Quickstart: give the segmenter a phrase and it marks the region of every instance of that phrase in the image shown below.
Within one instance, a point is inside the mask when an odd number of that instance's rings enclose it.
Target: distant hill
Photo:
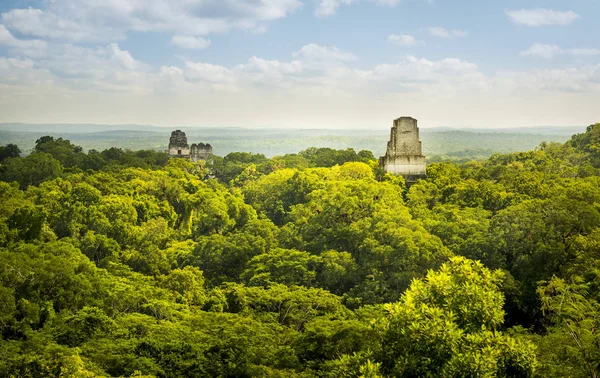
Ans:
[[[501,133],[505,134],[509,133],[514,134],[537,134],[560,135],[566,135],[570,136],[576,133],[585,132],[586,126],[538,126],[536,127],[518,127],[496,128],[465,128],[445,127],[425,128],[420,130],[425,130],[433,132],[460,131],[483,133]]]
[[[123,130],[148,131],[160,130],[161,127],[146,125],[125,124],[119,125],[89,124],[40,124],[18,123],[0,123],[0,131],[23,132],[49,132],[54,133],[58,132],[63,133],[91,133],[108,131]]]
[[[190,143],[204,142],[212,144],[215,154],[222,156],[235,151],[262,153],[270,157],[272,156],[298,152],[309,147],[328,147],[338,149],[353,148],[358,151],[364,149],[372,151],[377,157],[384,153],[389,135],[389,129],[376,128],[352,129],[255,129],[232,127],[160,127],[148,125],[51,124],[0,123],[0,144],[15,143],[26,153],[30,151],[39,137],[46,135],[68,139],[87,150],[92,149],[101,150],[113,147],[136,150],[143,149],[166,150],[170,133],[175,129],[180,129],[186,132]],[[430,158],[466,158],[471,157],[484,158],[495,152],[509,152],[530,150],[543,141],[550,142],[565,142],[573,134],[585,131],[585,127],[549,127],[536,127],[498,129],[472,128],[421,128],[420,132],[424,153]]]

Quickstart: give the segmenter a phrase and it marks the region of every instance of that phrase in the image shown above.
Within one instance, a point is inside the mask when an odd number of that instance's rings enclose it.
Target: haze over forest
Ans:
[[[291,153],[295,153],[310,147],[327,147],[337,149],[353,148],[357,151],[365,149],[371,151],[377,156],[383,155],[389,136],[391,121],[387,125],[374,128],[369,127],[353,129],[300,129],[211,127],[194,128],[186,127],[159,127],[144,125],[101,125],[79,124],[0,124],[0,140],[19,145],[24,153],[28,153],[34,148],[36,139],[46,135],[68,139],[81,146],[86,150],[92,149],[101,150],[113,147],[136,150],[141,149],[152,149],[158,151],[166,151],[170,132],[176,128],[180,128],[186,132],[190,141],[210,143],[216,155],[224,156],[231,152],[245,152],[260,153],[269,157]],[[485,158],[495,153],[523,151],[535,148],[542,142],[565,142],[572,134],[584,131],[585,127],[571,127],[493,128],[422,128],[420,133],[425,155],[436,159],[467,160],[471,158]]]

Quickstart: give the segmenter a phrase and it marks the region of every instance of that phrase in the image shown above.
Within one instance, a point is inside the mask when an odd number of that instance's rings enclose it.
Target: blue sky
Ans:
[[[600,0],[470,0],[77,0],[5,0],[0,2],[0,122],[62,122],[139,123],[169,126],[326,127],[386,128],[399,115],[417,116],[423,126],[498,127],[549,125],[584,125],[600,121]]]

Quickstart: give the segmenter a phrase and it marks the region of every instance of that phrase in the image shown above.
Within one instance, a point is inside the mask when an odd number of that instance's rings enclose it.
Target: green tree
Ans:
[[[53,179],[62,175],[63,169],[61,163],[50,154],[41,152],[31,154],[24,158],[10,158],[3,161],[2,176],[3,180],[8,182],[17,181],[22,189],[26,189],[30,185],[38,185],[47,180]]]
[[[19,157],[22,151],[21,151],[17,145],[13,144],[8,144],[4,146],[0,146],[0,162],[1,162],[8,158],[14,158]]]
[[[455,257],[445,264],[436,272],[430,271],[424,280],[416,279],[398,303],[386,305],[388,316],[383,340],[382,371],[393,376],[427,376],[431,377],[472,376],[532,377],[537,364],[533,344],[509,337],[500,332],[504,315],[502,308],[503,298],[499,288],[502,278],[501,271],[490,271],[481,264],[461,257]]]
[[[288,285],[300,285],[310,287],[316,285],[316,273],[317,267],[320,262],[319,257],[300,251],[277,248],[271,250],[267,253],[258,255],[249,260],[246,268],[242,275],[243,280],[250,285],[263,285],[272,282],[276,282]]]
[[[160,279],[162,287],[170,290],[175,293],[177,302],[198,306],[202,306],[207,298],[204,289],[204,279],[202,271],[195,267],[187,266],[182,269],[174,269],[166,276],[164,276]]]
[[[47,153],[51,155],[60,162],[63,167],[70,168],[80,165],[84,157],[81,147],[73,145],[70,141],[60,138],[56,139],[51,136],[44,136],[36,140],[34,151],[38,152]]]
[[[592,165],[596,168],[600,168],[600,122],[592,125],[588,126],[585,133],[578,134],[574,135],[568,143],[575,148],[584,152],[588,153]]]
[[[538,290],[542,304],[542,308],[551,325],[546,336],[538,336],[536,340],[540,349],[539,356],[541,364],[540,375],[551,377],[567,376],[572,377],[587,377],[592,378],[600,376],[600,304],[598,303],[596,290],[590,291],[590,284],[576,276],[567,281],[556,277],[541,285]]]
[[[8,218],[7,223],[9,229],[14,229],[17,233],[17,239],[22,241],[29,242],[40,238],[43,226],[46,219],[46,215],[42,207],[24,206],[16,209],[14,213]]]

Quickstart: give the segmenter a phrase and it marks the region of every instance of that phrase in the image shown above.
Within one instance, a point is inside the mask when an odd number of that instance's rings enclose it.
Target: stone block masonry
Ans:
[[[426,178],[426,160],[422,153],[422,148],[416,119],[409,117],[402,117],[394,120],[385,156],[380,157],[380,166],[385,172],[403,175],[407,183],[414,182],[421,178]]]
[[[212,155],[212,146],[209,144],[200,143],[196,144],[192,144],[191,147],[190,156],[191,160],[195,162],[199,160],[207,160],[210,155]]]

